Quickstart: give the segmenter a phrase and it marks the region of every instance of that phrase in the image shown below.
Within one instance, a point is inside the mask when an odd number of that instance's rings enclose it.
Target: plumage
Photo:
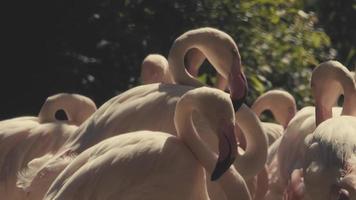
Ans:
[[[196,47],[201,49],[216,69],[229,78],[231,87],[233,92],[230,95],[235,109],[241,106],[247,92],[247,88],[245,80],[240,64],[240,59],[236,45],[230,36],[223,32],[212,28],[202,28],[189,31],[178,38],[173,44],[168,57],[169,69],[173,79],[179,85],[167,84],[151,84],[135,87],[109,100],[103,105],[87,120],[78,129],[68,140],[64,146],[55,154],[50,156],[46,155],[36,160],[38,167],[31,169],[30,176],[25,176],[20,178],[19,182],[25,182],[25,185],[31,185],[34,180],[42,182],[51,183],[56,175],[41,176],[43,180],[37,179],[41,173],[46,174],[49,170],[53,174],[59,174],[68,163],[68,159],[61,159],[67,155],[77,155],[94,145],[105,139],[120,134],[140,130],[161,131],[176,135],[173,119],[175,107],[177,102],[183,94],[197,87],[201,87],[204,85],[189,75],[184,68],[184,54],[190,48]],[[241,158],[247,158],[247,156],[241,156]],[[49,184],[44,184],[45,188]]]
[[[71,163],[58,177],[52,185],[44,199],[48,200],[75,199],[79,200],[94,199],[106,200],[117,199],[133,200],[138,199],[156,200],[163,199],[209,199],[207,195],[203,168],[208,171],[209,176],[213,176],[220,164],[215,165],[217,157],[213,152],[219,152],[218,162],[228,166],[234,161],[225,164],[224,159],[231,159],[236,153],[237,148],[234,136],[234,115],[233,108],[228,95],[218,90],[203,87],[188,91],[177,103],[174,119],[178,133],[178,137],[163,132],[143,131],[134,132],[113,137],[103,141],[80,154]],[[222,168],[228,171],[217,181],[228,199],[250,199],[245,182],[232,166],[230,169]],[[219,150],[215,151],[216,147],[211,147],[208,140],[206,144],[202,142],[208,133],[201,133],[192,122],[192,112],[197,112],[206,118],[206,124],[211,122],[211,133],[219,138]],[[221,111],[217,113],[212,111],[216,109]]]
[[[34,158],[42,156],[48,153],[56,152],[64,144],[66,140],[89,115],[96,110],[96,106],[89,98],[75,94],[68,94],[62,93],[49,97],[43,105],[37,117],[18,117],[0,122],[0,196],[5,199],[12,199],[10,200],[23,199],[24,194],[16,185],[17,173],[24,168]],[[58,121],[55,117],[55,112],[62,109],[67,113],[68,120],[64,121]]]

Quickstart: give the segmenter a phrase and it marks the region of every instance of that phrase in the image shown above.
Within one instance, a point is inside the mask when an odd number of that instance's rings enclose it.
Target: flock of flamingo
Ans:
[[[48,97],[37,116],[26,116],[0,121],[0,199],[11,200],[189,200],[356,200],[356,79],[355,74],[337,61],[325,61],[313,70],[310,87],[315,101],[315,107],[307,106],[298,111],[293,95],[281,90],[271,90],[257,98],[251,107],[244,104],[248,89],[238,48],[231,36],[224,32],[213,28],[206,27],[188,31],[175,40],[167,58],[157,54],[148,55],[142,63],[141,80],[144,84],[128,90],[112,98],[97,109],[94,101],[82,95],[63,93]],[[218,72],[215,88],[206,86],[195,78],[201,65],[206,58]],[[271,111],[277,123],[262,122],[259,117],[266,109]],[[66,121],[57,119],[55,113],[62,109],[67,117]],[[337,104],[340,95],[344,96],[342,107]]]

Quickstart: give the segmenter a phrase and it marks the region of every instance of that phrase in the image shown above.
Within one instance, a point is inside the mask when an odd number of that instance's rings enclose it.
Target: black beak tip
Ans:
[[[214,181],[220,178],[229,168],[233,162],[234,158],[231,162],[231,160],[225,160],[218,162],[211,176],[211,181]]]
[[[242,105],[245,101],[247,97],[247,92],[245,92],[243,96],[239,98],[235,99],[231,99],[232,101],[233,107],[235,112],[237,112]]]
[[[210,178],[211,181],[215,181],[221,177],[223,173],[222,170],[220,170],[216,168],[215,169],[213,172],[211,176],[211,180]]]
[[[244,102],[244,98],[236,100],[234,100],[232,101],[233,105],[234,111],[237,112]]]

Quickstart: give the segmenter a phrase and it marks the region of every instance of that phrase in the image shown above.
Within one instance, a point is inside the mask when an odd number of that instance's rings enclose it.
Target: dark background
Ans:
[[[355,66],[356,54],[356,0],[285,1],[252,0],[257,4],[250,6],[248,1],[175,1],[83,0],[55,0],[30,2],[22,1],[9,2],[4,6],[2,32],[4,34],[1,54],[0,93],[0,120],[23,115],[37,115],[42,104],[48,96],[61,92],[80,93],[93,99],[99,105],[115,95],[139,84],[138,76],[142,60],[148,53],[160,53],[166,56],[174,39],[186,31],[200,26],[213,26],[231,34],[239,46],[249,83],[252,89],[249,104],[258,95],[271,88],[283,88],[293,93],[297,97],[299,107],[305,102],[312,102],[308,88],[308,79],[312,68],[318,63],[326,59],[333,58],[337,59],[351,69]],[[283,38],[278,38],[281,34],[286,37],[291,34],[295,40],[303,42],[302,49],[290,43],[283,43]],[[295,10],[303,10],[311,15],[300,22],[295,19],[301,14]],[[270,49],[263,50],[266,42],[269,49],[272,43],[279,55],[269,55]],[[290,26],[295,26],[304,34],[300,36],[289,31]],[[274,16],[284,9],[287,14],[276,22]],[[290,62],[286,64],[281,57],[287,53],[292,54]],[[311,52],[313,58],[307,62],[300,56]],[[271,42],[262,37],[272,33]],[[263,52],[253,52],[260,45]],[[203,69],[202,74],[208,72]]]

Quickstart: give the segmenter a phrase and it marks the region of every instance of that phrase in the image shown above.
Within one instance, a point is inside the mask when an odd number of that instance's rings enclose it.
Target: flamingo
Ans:
[[[183,94],[192,89],[204,86],[200,82],[188,74],[184,66],[184,54],[191,48],[199,48],[218,71],[224,75],[229,80],[230,94],[233,103],[234,109],[241,107],[247,92],[246,80],[241,68],[241,62],[237,47],[234,41],[228,34],[216,29],[206,27],[188,31],[174,41],[168,57],[170,71],[173,81],[178,85],[170,84],[151,84],[139,86],[131,89],[109,100],[96,111],[89,119],[85,121],[67,141],[60,150],[56,153],[36,159],[36,167],[27,170],[28,172],[18,178],[18,185],[22,185],[24,190],[33,185],[37,185],[32,181],[39,176],[43,178],[39,182],[45,182],[44,187],[48,187],[57,175],[69,164],[68,159],[63,158],[74,156],[79,154],[88,148],[98,143],[103,140],[116,135],[137,130],[145,130],[166,132],[175,135],[177,134],[174,125],[173,118],[176,104]],[[245,154],[239,158],[239,165],[251,167],[245,162],[249,161],[259,163],[260,160],[252,159],[253,156],[260,158],[254,141],[247,140],[251,143],[251,148],[247,150]],[[246,173],[252,172],[248,169],[245,169]],[[252,170],[256,170],[253,166]]]
[[[356,177],[355,170],[356,164],[355,160],[356,156],[355,152],[356,146],[355,134],[356,132],[356,85],[352,75],[341,63],[334,61],[330,61],[322,64],[314,70],[313,74],[322,74],[330,70],[336,78],[340,80],[338,83],[344,92],[344,103],[342,109],[341,116],[331,116],[331,106],[325,103],[323,99],[316,98],[324,93],[313,86],[313,92],[316,96],[315,119],[317,127],[312,134],[308,135],[305,140],[306,147],[301,169],[296,169],[293,173],[286,196],[287,199],[299,199],[303,198],[317,200],[321,199],[342,200],[356,199]]]
[[[104,200],[117,199],[150,199],[154,200],[167,199],[208,199],[205,184],[204,169],[208,172],[213,180],[221,176],[218,182],[228,199],[251,199],[245,183],[241,176],[233,167],[229,168],[237,154],[237,147],[234,132],[234,126],[235,120],[233,107],[228,95],[214,88],[201,87],[189,91],[183,95],[177,103],[174,117],[174,121],[177,131],[177,137],[170,133],[147,131],[138,131],[109,138],[81,153],[58,177],[46,194],[44,200],[75,199],[82,200],[95,198]],[[193,119],[193,113],[197,113],[206,119],[206,123],[211,124],[209,133],[197,131],[199,124],[195,125]],[[208,142],[204,144],[203,139],[213,136],[218,140],[212,147]],[[219,148],[218,158],[213,149]]]
[[[304,140],[306,136],[310,134],[315,130],[317,122],[316,117],[318,120],[318,112],[315,112],[315,107],[307,106],[298,111],[295,116],[290,122],[281,139],[277,155],[277,169],[278,173],[275,177],[274,183],[267,195],[267,199],[283,199],[283,192],[290,181],[290,178],[294,170],[302,168],[302,159],[305,155],[304,146]],[[339,97],[343,92],[343,90],[339,83],[342,81],[340,76],[336,76],[334,71],[320,66],[329,65],[333,66],[333,69],[343,68],[341,64],[335,61],[328,61],[320,64],[316,69],[320,68],[320,70],[314,70],[313,73],[311,83],[312,89],[314,93],[316,104],[322,105],[322,107],[332,107],[337,101]],[[328,113],[329,116],[338,116],[341,112],[341,108],[337,107],[333,107]],[[297,171],[294,175],[298,175]]]
[[[23,199],[23,194],[16,186],[17,172],[26,166],[28,162],[35,158],[43,155],[49,152],[53,152],[58,150],[69,136],[72,133],[76,130],[78,126],[96,110],[95,104],[88,98],[80,95],[61,93],[47,98],[40,111],[37,117],[19,117],[2,121],[0,123],[0,196],[4,199],[12,199],[10,200]],[[68,116],[68,121],[58,121],[55,117],[55,112],[62,108]]]
[[[250,137],[253,136],[250,140],[256,141],[255,137],[256,138],[261,138],[265,139],[265,136],[261,130],[259,123],[253,115],[251,111],[246,106],[242,106],[240,110],[236,113],[238,121],[240,121],[239,118],[243,119],[249,116],[253,123],[249,126],[255,128],[252,130],[245,127],[243,129]],[[199,65],[202,63],[196,63],[202,61],[206,58],[200,51],[194,48],[189,50],[185,58],[188,65]],[[223,191],[220,190],[218,186],[215,187],[216,184],[208,180],[208,187],[209,197],[212,199],[217,199],[221,200],[224,198]],[[163,64],[165,59],[163,56],[158,56],[154,59],[150,59],[154,64],[147,65],[148,67],[155,66],[159,66],[156,68],[152,67],[152,71],[164,68]],[[257,163],[264,160],[263,155],[266,155],[266,151],[260,151],[259,155],[261,158],[254,160],[259,161],[255,163],[249,161],[250,165],[255,166],[258,170],[262,165]],[[194,118],[194,123],[200,123],[199,126],[200,129],[207,130],[202,127],[209,128],[206,124],[204,119],[199,121],[200,118]],[[160,75],[150,79],[156,78],[157,82],[162,82],[162,79],[156,77],[162,77],[164,73],[160,73]],[[264,149],[264,139],[259,142],[261,149]],[[253,171],[258,171],[251,168],[249,168]],[[192,76],[196,76],[194,73],[194,71]],[[240,165],[236,164],[237,168]],[[246,141],[244,146],[246,148]],[[159,72],[155,73],[159,75]],[[191,74],[192,72],[188,70]],[[194,52],[198,52],[197,54]],[[150,74],[154,74],[153,72]],[[244,175],[247,173],[243,173]],[[244,150],[239,150],[242,151]],[[254,173],[256,172],[251,172]]]
[[[200,66],[205,59],[204,54],[196,48],[191,48],[187,53],[185,57],[185,63],[188,67],[188,72],[195,77],[197,77],[198,71],[198,67],[190,67],[193,66]],[[159,55],[156,58],[150,59],[150,63],[146,67],[146,68],[150,67],[151,72],[146,74],[147,77],[149,77],[156,82],[164,82],[162,77],[164,77],[164,73],[162,71],[167,65],[164,64],[165,58]],[[217,184],[208,181],[208,185],[209,195],[211,199],[218,199],[220,200],[224,198],[223,192],[219,189],[220,188],[213,186]],[[224,90],[226,87],[227,81],[218,74],[218,80],[215,87]],[[248,134],[250,135],[256,133],[254,137],[256,138],[260,137],[265,138],[263,133],[258,129],[259,125],[257,125],[255,130]],[[249,115],[250,111],[245,108],[243,112],[237,112],[236,114],[243,117],[240,113],[244,113],[244,115]],[[204,121],[199,126],[205,126]],[[260,155],[265,155],[262,150]],[[260,169],[259,165],[253,165]],[[246,142],[244,142],[244,147],[246,147]],[[144,68],[143,66],[142,68],[141,75]],[[256,160],[264,160],[264,158]],[[257,124],[256,120],[252,119]],[[195,122],[198,123],[200,122]],[[245,130],[248,131],[250,130]]]
[[[269,145],[274,144],[273,147],[268,149],[268,155],[267,159],[270,160],[275,156],[279,146],[279,142],[274,143],[283,133],[289,122],[294,116],[296,112],[296,105],[294,97],[285,91],[279,90],[271,90],[258,97],[253,104],[251,108],[256,114],[259,117],[263,111],[268,110],[272,111],[272,113],[276,120],[279,124],[263,122],[261,124],[264,131],[268,138]],[[265,166],[258,174],[255,178],[247,181],[249,187],[256,200],[263,199],[268,190],[269,180],[273,180],[273,178],[275,171],[275,164],[270,161]],[[245,146],[244,141],[244,133],[238,136],[242,139],[241,146]]]
[[[266,110],[270,110],[278,123],[279,124],[264,122],[262,122],[263,129],[264,128],[269,140],[269,146],[278,138],[282,135],[284,130],[287,126],[289,122],[294,116],[296,112],[297,108],[296,107],[296,103],[294,97],[289,93],[285,91],[281,90],[272,90],[263,94],[256,99],[251,108],[256,114],[259,118],[261,114]]]
[[[141,68],[141,70],[140,79],[143,84],[160,83],[173,83],[172,78],[171,80],[170,74],[168,68],[168,63],[167,59],[163,56],[159,54],[148,54],[150,55],[146,56],[142,63]]]
[[[272,90],[258,98],[251,107],[258,116],[260,116],[262,112],[268,109],[271,110],[277,121],[282,125],[262,122],[262,126],[268,137],[269,144],[272,144],[277,138],[281,136],[284,130],[287,126],[289,122],[294,116],[296,112],[296,104],[293,96],[287,92],[278,90]],[[272,171],[276,172],[275,164],[269,165],[259,173],[257,177],[246,179],[251,193],[254,197],[254,199],[262,199],[268,189],[268,174],[272,174]],[[193,76],[198,77],[198,71],[205,58],[204,54],[195,47],[187,52],[186,59],[186,63],[188,67],[188,70]],[[218,75],[215,87],[225,91],[226,88],[225,79]],[[209,193],[212,199],[223,199],[222,195],[218,195],[220,192],[213,188],[209,188]],[[244,136],[241,131],[237,131],[239,137],[241,142],[240,144],[242,148],[246,148],[246,144]],[[271,150],[274,154],[268,157],[274,157],[277,151],[279,142],[278,141]],[[262,139],[264,134],[259,134]]]

